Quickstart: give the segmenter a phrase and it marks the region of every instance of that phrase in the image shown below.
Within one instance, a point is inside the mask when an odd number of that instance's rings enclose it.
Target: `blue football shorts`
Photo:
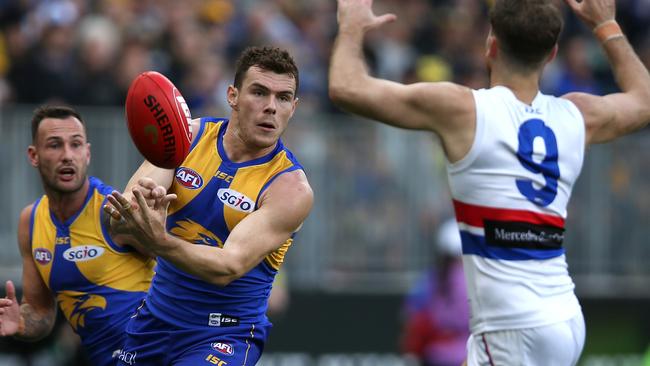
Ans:
[[[123,348],[117,356],[117,366],[162,366],[166,365],[183,366],[196,366],[255,365],[261,356],[268,332],[272,325],[268,321],[264,324],[248,324],[242,323],[236,326],[218,327],[180,328],[169,324],[155,317],[144,303],[134,318],[131,319],[126,328],[126,340]]]

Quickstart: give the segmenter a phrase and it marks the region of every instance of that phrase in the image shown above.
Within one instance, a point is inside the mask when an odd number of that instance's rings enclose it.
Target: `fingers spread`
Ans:
[[[154,208],[158,210],[159,209],[163,209],[166,211],[168,208],[170,203],[177,198],[177,194],[167,194],[159,200],[156,201],[156,205]]]
[[[118,221],[121,220],[122,217],[117,209],[111,204],[107,204],[103,206],[103,208],[104,212],[110,215],[113,219]]]
[[[148,206],[145,198],[143,194],[139,189],[135,188],[132,191],[139,205],[142,209],[142,214],[144,217],[148,216],[147,211],[148,213]]]
[[[166,193],[166,189],[162,186],[157,186],[152,189],[152,194],[153,198],[160,198],[164,197]]]

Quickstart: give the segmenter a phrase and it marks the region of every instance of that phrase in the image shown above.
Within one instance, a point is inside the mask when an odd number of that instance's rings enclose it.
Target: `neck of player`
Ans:
[[[255,145],[254,141],[249,141],[245,133],[240,129],[236,119],[237,118],[234,113],[228,125],[223,137],[223,146],[229,160],[235,163],[239,163],[248,161],[262,157],[268,154],[274,150],[278,142],[268,147],[264,147]]]
[[[490,79],[490,87],[498,86],[502,86],[506,87],[512,91],[518,100],[528,105],[530,105],[535,98],[539,91],[539,83],[541,72],[541,70],[529,72],[530,73],[515,72],[501,64],[495,64],[491,70]]]
[[[85,201],[89,187],[89,181],[87,177],[81,188],[74,192],[65,192],[55,191],[51,189],[45,188],[46,194],[47,195],[51,213],[60,221],[63,222],[67,220],[78,212],[82,207]]]

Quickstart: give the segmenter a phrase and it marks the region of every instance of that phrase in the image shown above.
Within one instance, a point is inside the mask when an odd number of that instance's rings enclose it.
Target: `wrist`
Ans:
[[[174,256],[174,254],[178,249],[179,246],[176,240],[174,240],[175,237],[166,232],[165,232],[161,238],[156,241],[156,245],[152,248],[151,248],[155,255],[162,257],[167,257]]]
[[[612,19],[600,23],[594,27],[592,31],[601,44],[604,44],[609,41],[615,39],[624,37],[622,30],[616,20]]]
[[[23,337],[25,333],[25,320],[21,313],[21,315],[19,317],[19,322],[18,329],[14,335],[16,337]]]
[[[352,25],[342,26],[340,27],[338,33],[341,36],[343,36],[356,39],[362,39],[364,35],[365,32],[364,32],[363,28],[355,24],[350,24]]]

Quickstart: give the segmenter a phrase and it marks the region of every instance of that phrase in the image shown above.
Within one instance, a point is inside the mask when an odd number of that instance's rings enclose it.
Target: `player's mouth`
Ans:
[[[266,131],[273,131],[277,128],[276,127],[273,123],[267,122],[262,122],[257,124],[258,127]]]
[[[74,168],[72,167],[63,167],[58,170],[58,175],[62,181],[71,181],[74,179],[76,172]]]

